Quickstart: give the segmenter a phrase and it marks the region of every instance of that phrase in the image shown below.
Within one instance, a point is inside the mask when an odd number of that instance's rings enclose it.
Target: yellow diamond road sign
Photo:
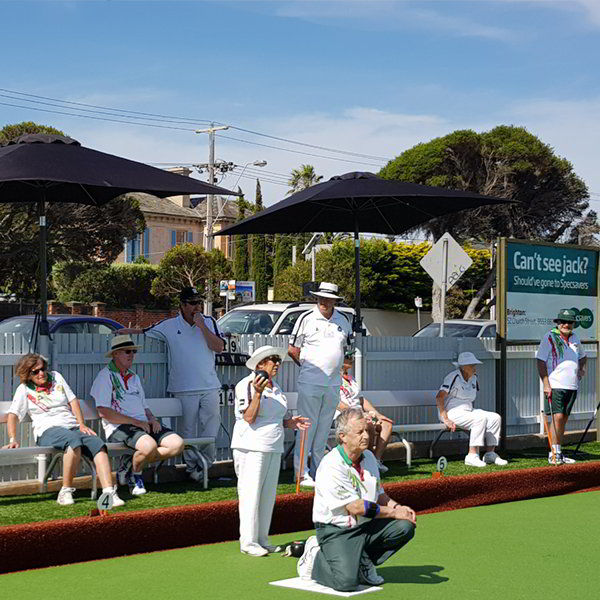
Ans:
[[[447,280],[446,289],[450,289],[458,280],[461,276],[471,265],[473,261],[449,233],[445,233],[436,243],[420,262],[423,268],[441,289],[443,282],[444,256],[444,240],[447,240]]]

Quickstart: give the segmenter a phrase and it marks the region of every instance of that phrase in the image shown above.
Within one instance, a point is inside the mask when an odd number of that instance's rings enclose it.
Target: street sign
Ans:
[[[453,286],[462,275],[471,265],[473,261],[449,233],[445,233],[436,243],[426,255],[421,259],[420,263],[423,268],[440,288],[443,288],[444,268],[444,241],[447,240],[447,275],[446,290]]]

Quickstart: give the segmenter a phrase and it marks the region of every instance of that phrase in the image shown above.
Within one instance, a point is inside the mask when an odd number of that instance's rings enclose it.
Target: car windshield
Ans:
[[[14,319],[6,320],[0,323],[0,334],[12,334],[17,333],[21,334],[26,338],[30,337],[34,322],[34,319],[28,318],[16,318]]]
[[[444,330],[444,337],[477,337],[479,332],[481,329],[481,325],[476,324],[456,323],[445,323]],[[440,331],[440,323],[431,323],[415,334],[415,337],[439,337]]]
[[[228,313],[219,319],[218,326],[222,333],[247,334],[269,334],[272,329],[274,324],[281,315],[281,311],[240,310],[233,310]]]

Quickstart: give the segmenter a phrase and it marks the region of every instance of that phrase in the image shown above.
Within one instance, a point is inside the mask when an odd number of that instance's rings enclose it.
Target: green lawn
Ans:
[[[200,485],[189,482],[148,485],[149,493],[143,496],[132,497],[120,487],[120,494],[126,502],[125,506],[114,510],[120,512],[237,499],[235,478],[227,480],[210,480],[209,490],[203,490]],[[88,515],[90,510],[96,506],[89,497],[89,490],[79,490],[75,496],[76,502],[74,506],[63,507],[56,504],[56,493],[39,494],[22,496],[0,496],[0,526]],[[483,470],[465,466],[462,457],[449,457],[448,469],[444,472],[446,476],[466,475],[479,475],[492,471],[548,466],[546,449],[538,448],[505,455],[510,461],[506,467],[489,466]],[[411,479],[429,478],[435,469],[435,462],[428,459],[415,459],[410,470],[404,462],[387,462],[390,470],[384,477],[384,482],[405,481]],[[600,459],[600,442],[591,442],[582,446],[582,462]],[[278,494],[293,493],[295,488],[291,471],[281,472]],[[567,464],[556,468],[569,468]]]
[[[598,558],[600,554],[600,538],[594,532],[600,492],[584,493],[488,506],[418,516],[415,539],[377,570],[387,581],[373,597],[377,600],[459,600],[474,599],[497,600],[545,600],[562,597],[585,600],[598,596]],[[4,597],[22,600],[62,600],[71,593],[89,600],[164,600],[189,600],[193,598],[242,598],[246,600],[305,600],[329,597],[302,591],[271,586],[268,582],[296,577],[296,560],[275,555],[259,558],[242,555],[237,542],[228,542],[22,572],[0,575],[0,588]],[[271,536],[271,542],[282,543],[305,538],[313,532]]]

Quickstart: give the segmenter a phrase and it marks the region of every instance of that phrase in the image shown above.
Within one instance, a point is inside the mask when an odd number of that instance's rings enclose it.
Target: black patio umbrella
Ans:
[[[397,235],[419,226],[432,219],[447,214],[491,204],[504,204],[512,201],[468,192],[428,186],[394,180],[387,180],[368,172],[352,172],[337,176],[299,192],[230,227],[221,230],[213,235],[227,235],[261,233],[341,232],[354,231],[355,244],[356,300],[356,327],[360,328],[360,290],[359,271],[360,265],[359,232]]]
[[[239,195],[226,189],[123,158],[84,147],[77,141],[66,136],[42,134],[27,134],[0,146],[0,203],[20,202],[37,203],[40,229],[40,279],[41,312],[40,335],[48,335],[47,311],[46,216],[46,202],[61,202],[91,205],[103,205],[118,196],[130,192],[146,192],[161,198],[184,194],[206,194]]]

